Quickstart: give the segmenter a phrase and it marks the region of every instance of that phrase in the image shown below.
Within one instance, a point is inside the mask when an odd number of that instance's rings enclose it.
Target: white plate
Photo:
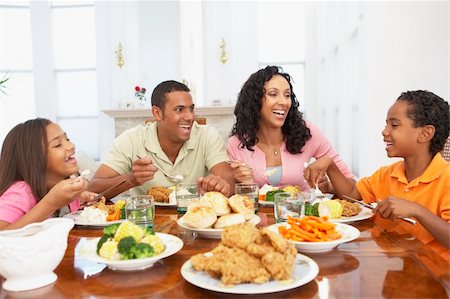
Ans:
[[[148,258],[125,260],[108,260],[101,257],[96,253],[96,247],[100,238],[88,238],[90,239],[83,238],[85,243],[78,247],[76,254],[94,262],[105,264],[112,270],[129,271],[142,270],[150,267],[159,260],[172,255],[179,251],[183,246],[183,241],[179,238],[170,234],[160,233],[154,233],[160,238],[161,238],[166,248],[163,252],[158,255]]]
[[[203,237],[208,238],[220,239],[223,231],[223,229],[205,228],[207,229],[198,229],[189,227],[184,221],[184,217],[180,217],[177,222],[179,226],[186,230],[192,231],[197,233],[198,235]],[[246,222],[249,222],[255,225],[257,225],[260,221],[261,220],[259,216],[258,215],[254,215]]]
[[[82,210],[70,213],[69,213],[63,216],[63,218],[68,218],[74,220],[76,226],[77,225],[82,226],[101,227],[105,227],[112,224],[117,223],[119,223],[125,221],[125,219],[118,220],[114,221],[108,221],[100,223],[94,223],[79,221],[78,218],[79,214],[83,211],[80,211]]]
[[[359,237],[360,231],[356,228],[350,225],[345,224],[341,223],[336,223],[335,230],[343,236],[339,239],[330,241],[316,242],[307,242],[291,241],[296,247],[299,252],[310,253],[317,253],[326,252],[331,250],[336,247],[340,244],[354,240]],[[267,227],[271,230],[278,233],[278,226],[287,226],[290,224],[284,223],[278,223]]]
[[[350,222],[363,220],[368,219],[374,216],[372,210],[366,207],[362,207],[362,210],[357,215],[349,217],[334,218],[330,218],[329,221],[339,223],[345,223]]]
[[[263,284],[246,283],[233,285],[224,285],[221,280],[210,276],[207,273],[194,270],[190,261],[190,260],[184,263],[181,269],[181,274],[185,280],[192,284],[201,288],[218,292],[236,294],[260,294],[278,292],[292,289],[306,284],[314,279],[318,275],[319,269],[317,263],[310,258],[301,254],[297,254],[294,266],[293,279],[288,281],[279,281],[273,280]]]

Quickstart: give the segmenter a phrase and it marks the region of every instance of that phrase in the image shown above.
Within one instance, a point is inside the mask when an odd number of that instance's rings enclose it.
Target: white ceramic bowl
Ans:
[[[96,253],[96,247],[100,238],[88,239],[84,238],[80,241],[81,243],[76,253],[79,256],[85,257],[89,260],[107,265],[111,270],[130,271],[143,270],[150,267],[159,260],[177,253],[183,246],[183,241],[179,238],[173,235],[162,233],[155,233],[163,242],[165,246],[165,250],[161,253],[155,256],[146,258],[125,260],[110,260],[103,258]]]
[[[291,241],[295,246],[299,252],[308,253],[317,253],[326,252],[331,250],[336,247],[340,244],[354,240],[359,237],[360,231],[356,228],[350,225],[340,223],[336,223],[335,229],[343,236],[339,239],[330,241],[316,242],[307,242]],[[267,227],[271,230],[278,233],[278,226],[290,226],[286,223],[278,223]]]
[[[74,227],[74,221],[66,218],[51,218],[42,222],[29,224],[20,229],[0,231],[0,273],[6,280],[3,284],[4,289],[10,291],[23,291],[38,288],[52,283],[57,280],[57,275],[53,271],[61,261],[65,253],[67,246],[68,233]]]
[[[220,239],[222,233],[224,229],[207,228],[203,229],[198,229],[190,227],[184,222],[184,217],[180,217],[177,222],[179,226],[188,231],[192,231],[205,238]],[[261,220],[259,216],[255,214],[250,219],[246,221],[255,225],[259,224],[260,220]]]

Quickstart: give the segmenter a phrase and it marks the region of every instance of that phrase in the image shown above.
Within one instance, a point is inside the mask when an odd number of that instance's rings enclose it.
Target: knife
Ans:
[[[95,196],[94,200],[98,200],[99,199],[103,196],[110,191],[126,182],[126,179],[112,186]]]
[[[356,199],[345,195],[343,195],[341,196],[348,200],[352,202],[357,203],[363,206],[372,210],[375,208],[373,206]],[[414,225],[416,224],[416,220],[415,220],[411,218],[405,217],[403,218],[398,218],[401,220],[405,221]]]

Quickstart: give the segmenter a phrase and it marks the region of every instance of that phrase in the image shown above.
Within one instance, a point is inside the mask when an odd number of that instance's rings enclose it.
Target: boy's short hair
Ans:
[[[430,150],[433,156],[442,150],[450,132],[450,111],[449,104],[440,97],[426,90],[417,90],[415,91],[408,91],[404,92],[398,97],[397,101],[406,101],[409,106],[407,113],[409,118],[413,120],[414,127],[422,127],[428,125],[432,125],[435,129],[435,133],[431,141]]]
[[[164,108],[166,101],[166,94],[172,92],[177,91],[181,91],[190,92],[190,89],[184,84],[177,81],[171,80],[167,81],[164,81],[157,85],[153,91],[151,97],[151,102],[152,106],[156,106],[164,110]]]

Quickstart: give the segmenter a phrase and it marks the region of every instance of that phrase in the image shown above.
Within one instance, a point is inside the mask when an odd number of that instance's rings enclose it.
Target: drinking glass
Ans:
[[[149,195],[134,195],[127,198],[125,207],[125,211],[126,219],[140,226],[148,229],[153,230],[154,222],[155,211],[154,198]]]
[[[248,196],[252,201],[254,206],[255,213],[259,212],[258,211],[259,188],[258,184],[254,183],[237,183],[239,184],[235,184],[235,194]]]
[[[187,208],[192,201],[199,198],[198,188],[196,184],[190,183],[179,183],[181,184],[177,184],[176,188],[175,193],[177,204],[177,213],[182,214],[186,213],[187,209]]]
[[[303,203],[303,199],[298,195],[294,195],[294,196],[287,192],[282,192],[274,194],[274,215],[277,223],[284,222],[288,221],[288,216],[295,217],[300,217]]]

